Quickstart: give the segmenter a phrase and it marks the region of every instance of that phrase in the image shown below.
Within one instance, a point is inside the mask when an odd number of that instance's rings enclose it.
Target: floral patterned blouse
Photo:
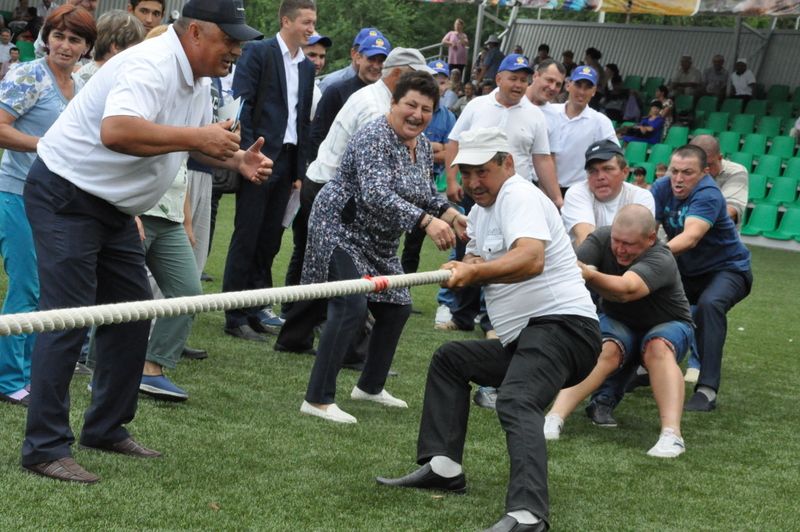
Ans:
[[[417,226],[423,214],[438,215],[449,207],[447,200],[438,196],[433,182],[430,177],[433,161],[431,146],[423,134],[419,136],[416,148],[416,162],[412,162],[408,149],[390,126],[384,115],[360,128],[349,142],[335,177],[323,187],[315,200],[309,220],[309,236],[305,257],[302,279],[304,284],[328,281],[329,263],[334,250],[337,246],[349,255],[361,275],[394,275],[403,273],[397,252],[401,235]],[[406,287],[367,295],[371,301],[406,305],[411,303],[410,292]]]

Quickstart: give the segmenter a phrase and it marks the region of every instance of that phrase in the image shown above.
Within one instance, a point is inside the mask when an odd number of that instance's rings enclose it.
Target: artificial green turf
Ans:
[[[414,288],[415,306],[424,313],[410,317],[393,366],[401,375],[388,380],[387,389],[410,404],[404,411],[348,400],[357,375],[345,370],[339,377],[339,405],[359,419],[358,425],[342,426],[298,414],[312,361],[308,356],[273,352],[270,347],[232,339],[222,334],[223,316],[219,313],[199,315],[189,344],[212,353],[206,361],[183,361],[171,376],[192,395],[186,404],[162,404],[143,397],[137,416],[129,428],[140,441],[166,453],[162,460],[139,460],[75,449],[77,461],[103,478],[99,484],[87,487],[60,483],[23,473],[18,464],[26,410],[0,403],[0,530],[431,530],[478,530],[492,524],[503,512],[508,463],[503,433],[493,412],[475,408],[471,415],[464,463],[470,490],[464,497],[378,487],[373,480],[376,475],[402,475],[413,468],[426,367],[434,348],[447,339],[475,337],[476,333],[444,333],[432,330],[436,286]],[[797,255],[786,252],[753,248],[755,279],[754,293],[730,313],[722,389],[715,413],[687,413],[682,424],[688,452],[674,461],[647,457],[645,453],[658,437],[658,413],[647,388],[631,393],[617,410],[618,429],[594,428],[580,409],[568,420],[561,440],[549,444],[552,529],[560,531],[797,530],[800,444],[797,437],[798,367],[795,343],[800,315],[794,297],[800,285]],[[224,198],[214,248],[207,270],[216,280],[204,285],[207,292],[219,291],[232,218],[232,198]],[[78,431],[88,399],[87,377],[75,376],[72,387],[72,427]],[[447,257],[426,244],[420,270],[435,269]],[[281,279],[291,249],[289,233],[276,266],[276,280]]]

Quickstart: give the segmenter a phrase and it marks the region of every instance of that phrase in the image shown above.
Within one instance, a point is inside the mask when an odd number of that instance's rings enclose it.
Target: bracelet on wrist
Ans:
[[[433,216],[429,214],[428,214],[424,221],[423,222],[420,227],[423,230],[427,229],[427,227],[431,224],[433,220]]]

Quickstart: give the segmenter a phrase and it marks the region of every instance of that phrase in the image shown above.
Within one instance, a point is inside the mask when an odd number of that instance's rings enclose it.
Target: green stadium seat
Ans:
[[[759,160],[753,172],[765,175],[770,179],[781,176],[782,163],[782,159],[779,157],[771,155],[764,155],[759,158]]]
[[[728,130],[729,113],[725,112],[711,112],[705,122],[705,127],[717,133]]]
[[[20,61],[23,62],[31,61],[35,60],[35,52],[34,43],[27,41],[22,40],[18,40],[14,45],[19,49],[20,55]]]
[[[696,128],[690,132],[689,136],[692,138],[702,135],[714,135],[715,132],[713,130],[706,128]]]
[[[788,160],[786,168],[784,169],[783,176],[793,177],[800,179],[800,157],[796,157]]]
[[[729,154],[728,159],[739,164],[743,166],[750,172],[752,169],[753,158],[752,154],[739,152]]]
[[[772,102],[770,108],[769,113],[767,113],[771,116],[780,117],[791,117],[794,111],[793,110],[794,106],[792,102],[786,101],[782,101],[778,102]]]
[[[769,190],[766,197],[758,203],[761,204],[769,204],[773,205],[790,204],[794,202],[797,196],[798,179],[790,177],[774,177],[772,180],[772,186]]]
[[[647,151],[649,144],[644,142],[636,141],[628,143],[625,147],[625,158],[629,165],[635,165],[647,160]]]
[[[788,240],[800,238],[800,205],[786,210],[776,230],[772,231],[764,231],[761,235],[767,238],[787,241]]]
[[[651,151],[647,160],[655,165],[659,163],[668,164],[670,160],[673,149],[671,145],[664,143],[660,143],[652,146]]]
[[[789,91],[790,89],[788,85],[775,84],[777,85],[771,85],[767,93],[766,97],[769,102],[787,101],[789,96]]]
[[[724,131],[718,134],[718,138],[721,153],[726,156],[740,151],[741,134],[733,131]]]
[[[694,95],[689,95],[682,94],[678,95],[674,98],[674,114],[692,112],[694,105]]]
[[[771,155],[775,155],[780,157],[785,160],[791,159],[794,155],[795,146],[796,142],[794,138],[790,136],[777,136],[772,139],[772,143],[767,153]]]
[[[800,87],[796,87],[794,91],[792,96],[792,100],[791,100],[795,107],[800,107]]]
[[[654,96],[659,86],[664,85],[664,77],[652,76],[645,79],[644,85],[644,92],[650,97]]]
[[[767,141],[766,136],[758,133],[753,133],[745,135],[742,147],[739,152],[750,153],[756,156],[760,156],[766,154],[766,143]]]
[[[755,116],[751,114],[737,114],[732,117],[730,129],[731,131],[735,131],[743,135],[746,135],[753,132],[755,121]]]
[[[767,115],[768,101],[766,100],[751,99],[747,104],[745,108],[745,113],[749,114],[753,114],[758,116]]]
[[[747,221],[741,229],[741,234],[747,236],[757,236],[766,231],[774,231],[777,225],[778,205],[762,204],[757,204],[748,217]]]
[[[784,135],[789,135],[791,130],[794,126],[797,120],[797,117],[784,117],[782,120],[782,131]]]
[[[722,112],[727,112],[731,115],[734,115],[742,113],[743,105],[743,100],[735,98],[726,98],[722,103],[719,110]]]
[[[761,116],[758,120],[756,129],[758,133],[764,134],[767,138],[771,138],[780,135],[781,123],[781,118],[776,116]]]
[[[699,98],[695,111],[702,111],[707,114],[717,111],[718,103],[718,97],[709,95],[705,95]]]
[[[629,75],[625,77],[623,84],[625,88],[633,90],[640,91],[642,87],[642,76],[634,75]]]
[[[748,182],[748,202],[758,202],[762,200],[766,197],[767,189],[767,177],[763,175],[754,173],[749,175]]]
[[[680,147],[688,143],[689,128],[685,126],[680,126],[672,125],[668,131],[663,143],[667,144],[675,148]]]

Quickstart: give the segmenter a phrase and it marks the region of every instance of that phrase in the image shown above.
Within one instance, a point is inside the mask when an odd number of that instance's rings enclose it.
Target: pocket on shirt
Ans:
[[[500,236],[492,236],[485,239],[482,248],[482,255],[489,257],[496,255],[505,249],[504,239]]]

